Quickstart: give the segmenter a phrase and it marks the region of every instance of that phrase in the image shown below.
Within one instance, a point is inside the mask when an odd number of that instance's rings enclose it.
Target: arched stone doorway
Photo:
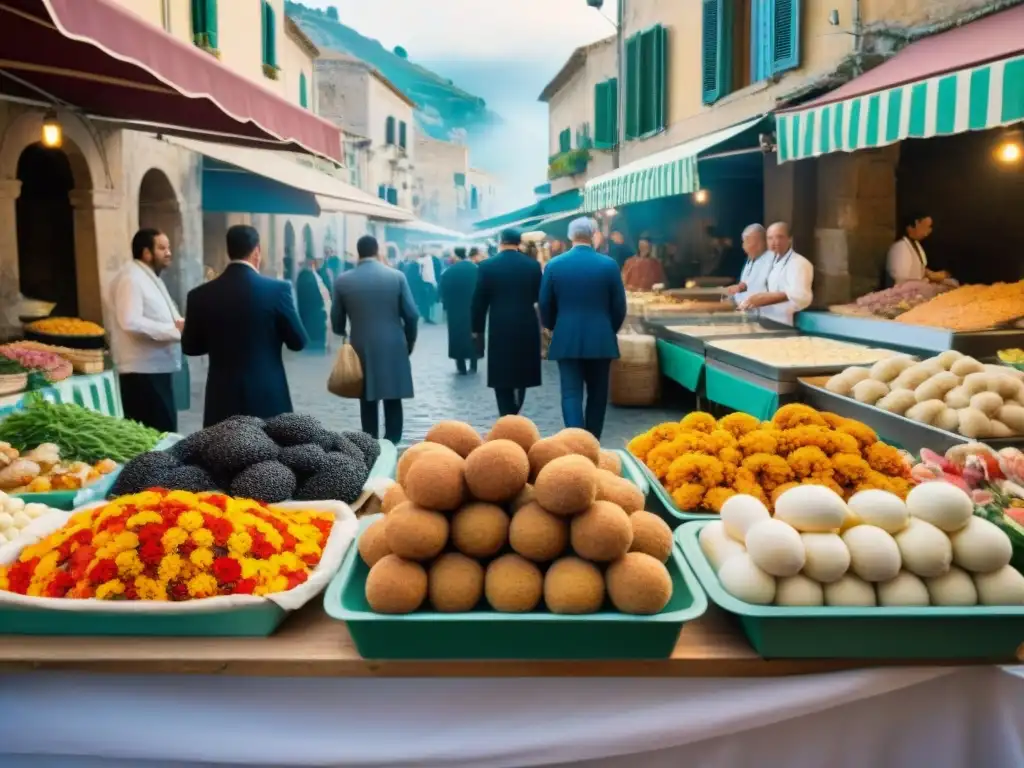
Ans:
[[[183,281],[184,267],[180,260],[184,256],[179,251],[183,237],[183,224],[179,201],[172,185],[164,172],[156,168],[150,168],[142,178],[139,191],[139,229],[150,228],[159,230],[168,236],[174,257],[170,267],[162,276],[168,287],[170,293],[181,307],[185,286]]]
[[[285,223],[284,240],[283,277],[286,281],[293,282],[295,278],[296,235],[294,227],[290,221]]]
[[[311,225],[307,224],[303,227],[303,257],[306,262],[312,261],[317,258],[315,247],[314,237]]]

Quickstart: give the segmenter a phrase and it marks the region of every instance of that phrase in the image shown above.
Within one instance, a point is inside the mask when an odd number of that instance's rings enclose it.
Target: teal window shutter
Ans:
[[[668,105],[667,101],[668,91],[668,28],[658,25],[651,33],[651,42],[653,49],[653,82],[651,88],[652,97],[654,104],[653,114],[654,121],[651,131],[661,131],[666,129]]]
[[[399,146],[403,149],[407,149],[407,123],[404,121],[399,122],[398,138],[398,142]]]
[[[274,9],[267,0],[263,0],[263,63],[273,67],[277,67],[276,48],[276,19]]]
[[[455,172],[454,177],[454,182],[456,187],[464,187],[466,182],[466,177],[464,173]]]
[[[394,117],[388,116],[386,119],[386,138],[385,140],[387,145],[394,145],[396,142],[396,122]]]
[[[758,82],[771,77],[773,68],[772,58],[773,42],[773,29],[774,7],[775,0],[752,0],[751,11],[750,57],[751,65],[751,82]]]
[[[396,188],[390,185],[387,190],[387,202],[393,205],[398,205],[398,192]]]
[[[268,43],[269,21],[267,12],[268,8],[267,0],[261,0],[261,31],[262,35],[261,44],[261,60],[263,64],[268,64]]]
[[[205,32],[208,46],[213,49],[218,49],[218,15],[217,0],[205,0]]]
[[[387,198],[387,186],[382,184],[378,186],[378,198],[386,200]]]
[[[641,35],[635,35],[626,42],[626,73],[625,96],[626,107],[625,134],[627,140],[634,139],[641,135],[640,124],[640,112],[642,83],[641,70]]]
[[[727,0],[702,0],[702,91],[704,104],[712,104],[729,93],[732,81],[731,22],[731,2]]]
[[[612,78],[595,86],[594,146],[600,149],[609,149],[615,147],[618,142],[618,78]]]
[[[772,73],[776,74],[797,68],[800,64],[800,0],[774,0],[772,32]]]
[[[471,210],[478,210],[479,206],[479,192],[477,187],[473,186],[471,189],[470,200],[470,206]]]
[[[300,106],[307,109],[309,105],[308,100],[308,95],[307,80],[305,74],[300,72],[299,83],[299,98]]]
[[[205,32],[206,20],[205,4],[204,0],[191,0],[191,17],[192,23],[193,41],[199,43],[199,37]]]
[[[572,147],[572,134],[571,129],[567,128],[560,133],[559,138],[559,152],[562,153],[571,151]]]

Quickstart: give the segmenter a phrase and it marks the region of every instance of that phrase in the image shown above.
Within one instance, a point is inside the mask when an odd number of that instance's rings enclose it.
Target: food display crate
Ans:
[[[705,343],[705,353],[708,360],[713,360],[771,381],[794,383],[801,377],[825,375],[837,373],[849,367],[855,363],[833,363],[817,365],[808,365],[779,367],[715,346],[715,340]]]
[[[885,441],[914,454],[919,454],[922,447],[943,454],[952,447],[977,441],[959,434],[946,431],[933,426],[909,419],[904,416],[888,412],[866,403],[828,391],[825,387],[829,377],[808,377],[800,380],[803,401],[815,408],[859,421],[870,427]],[[1024,447],[1024,436],[1010,438],[984,439],[984,443],[997,450],[1007,447]]]
[[[658,333],[658,338],[693,352],[704,355],[707,342],[728,339],[736,339],[789,337],[799,335],[794,329],[781,329],[765,327],[759,330],[749,329],[741,330],[744,324],[738,324],[735,331],[725,331],[703,335],[699,332],[682,332],[675,329],[688,326],[680,324],[675,326],[669,325],[663,326]],[[732,325],[732,323],[723,323],[723,325]]]
[[[369,473],[369,478],[394,478],[396,473],[398,457],[397,447],[389,441],[384,439],[378,439],[381,451]]]
[[[765,659],[802,658],[913,660],[987,660],[995,662],[1012,662],[1024,636],[1024,606],[922,607],[785,607],[754,605],[739,600],[725,591],[700,547],[698,535],[707,522],[694,522],[681,527],[675,533],[677,544],[710,600],[735,617],[753,648]]]
[[[585,616],[558,615],[543,611],[520,614],[499,613],[481,608],[471,612],[447,614],[424,610],[406,615],[383,615],[372,612],[365,599],[365,583],[369,570],[353,544],[342,567],[329,586],[323,599],[326,613],[345,624],[359,653],[367,659],[428,660],[526,660],[661,659],[670,657],[685,623],[704,614],[708,601],[682,557],[674,550],[668,566],[673,582],[673,597],[663,612],[654,616],[631,616],[608,610]],[[380,517],[374,516],[361,520],[361,531]]]

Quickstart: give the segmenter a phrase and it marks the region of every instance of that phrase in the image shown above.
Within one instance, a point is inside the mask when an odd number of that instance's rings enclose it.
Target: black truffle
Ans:
[[[318,419],[311,415],[298,413],[285,413],[268,420],[264,425],[263,429],[270,438],[280,446],[288,446],[312,443],[320,444],[320,435],[326,431]]]
[[[215,479],[219,480],[228,475],[232,476],[244,469],[260,462],[271,460],[276,458],[280,450],[279,446],[261,430],[250,426],[241,426],[231,429],[219,430],[202,451],[202,463]]]
[[[275,460],[270,460],[255,464],[242,471],[235,477],[230,486],[230,492],[233,496],[253,499],[269,503],[281,502],[291,498],[296,489],[297,479],[294,473],[286,466]]]
[[[328,455],[323,448],[316,444],[306,444],[286,447],[282,449],[278,457],[279,461],[299,475],[308,475],[316,473],[328,465]]]
[[[215,491],[220,490],[216,483],[206,470],[199,466],[182,466],[171,470],[162,486],[169,489],[193,492]]]
[[[328,465],[301,484],[295,494],[294,499],[303,501],[326,500],[334,499],[350,504],[355,502],[362,493],[368,474],[365,465],[343,454],[334,453],[329,455],[330,460]]]
[[[363,454],[365,463],[367,467],[372,467],[381,453],[381,448],[379,442],[374,438],[363,432],[351,431],[347,431],[341,434],[357,446]]]
[[[181,466],[177,458],[168,452],[160,451],[152,451],[140,454],[125,464],[112,486],[109,496],[114,497],[132,494],[154,487],[164,487],[172,472]]]

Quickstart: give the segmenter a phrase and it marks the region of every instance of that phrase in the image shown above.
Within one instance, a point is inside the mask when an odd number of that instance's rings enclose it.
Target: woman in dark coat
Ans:
[[[296,281],[296,293],[298,310],[309,339],[308,351],[325,352],[327,345],[328,317],[330,310],[330,294],[316,268],[315,262],[310,260],[306,262]]]
[[[540,264],[519,250],[522,235],[516,230],[505,230],[501,236],[501,245],[498,254],[480,264],[472,309],[472,327],[474,336],[481,337],[487,327],[488,361],[488,386],[494,390],[500,416],[517,414],[522,410],[526,388],[541,386],[541,355],[540,326],[536,306],[539,296],[542,274]]]
[[[466,248],[455,248],[455,262],[442,273],[439,286],[440,298],[447,317],[448,343],[448,357],[455,360],[459,374],[476,373],[478,360],[481,355],[472,335],[472,304],[478,277],[478,266],[466,259]]]

